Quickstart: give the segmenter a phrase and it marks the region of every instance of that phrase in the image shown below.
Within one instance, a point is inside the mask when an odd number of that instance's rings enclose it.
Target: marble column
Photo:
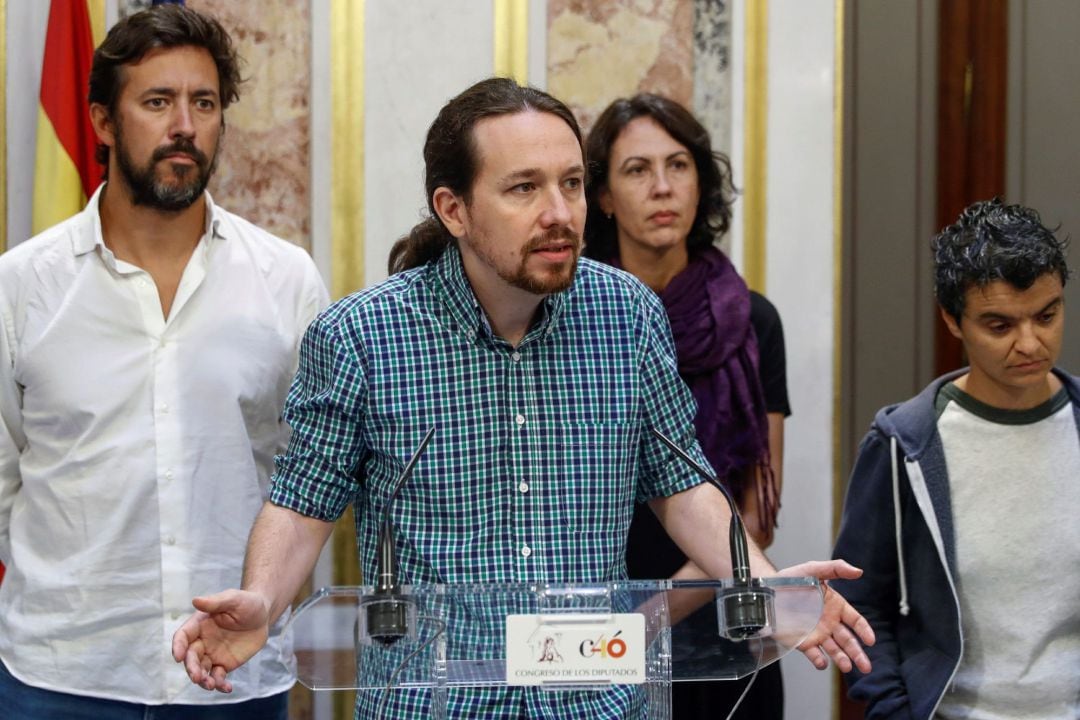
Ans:
[[[311,81],[309,0],[269,0],[265,2],[231,2],[227,0],[188,0],[187,6],[216,17],[229,32],[243,61],[240,100],[226,110],[226,125],[216,174],[208,187],[216,203],[263,228],[311,251],[310,183],[310,117],[309,98]],[[147,0],[121,0],[119,10],[121,17],[149,6]]]
[[[191,8],[214,15],[228,29],[244,61],[241,99],[226,112],[227,122],[217,173],[209,188],[219,204],[269,231],[310,250],[310,121],[309,96],[311,79],[309,2],[305,0],[277,0],[273,2],[241,3],[224,0],[188,0]]]

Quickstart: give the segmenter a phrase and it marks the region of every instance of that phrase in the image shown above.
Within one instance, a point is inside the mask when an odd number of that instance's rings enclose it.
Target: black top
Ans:
[[[762,386],[767,413],[781,413],[786,417],[791,415],[786,382],[786,361],[783,329],[780,317],[774,305],[765,297],[754,291],[750,291],[751,309],[750,320],[757,339],[759,351],[759,376]]]
[[[759,376],[763,390],[767,413],[783,413],[785,417],[791,415],[786,382],[786,363],[782,324],[776,308],[763,295],[750,291],[751,307],[750,320],[758,341],[759,357]],[[639,579],[663,579],[669,577],[685,564],[687,558],[669,536],[646,503],[636,506],[627,541],[627,565],[629,577]],[[718,547],[725,547],[726,536],[717,539]]]

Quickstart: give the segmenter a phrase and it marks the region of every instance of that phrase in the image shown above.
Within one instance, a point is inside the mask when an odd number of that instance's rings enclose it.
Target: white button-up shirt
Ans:
[[[103,243],[98,209],[99,190],[81,213],[0,256],[0,559],[9,567],[0,587],[0,657],[13,675],[30,685],[59,691],[150,704],[235,702],[285,691],[294,681],[291,641],[276,626],[266,648],[232,675],[233,694],[209,693],[192,684],[171,655],[171,636],[192,610],[191,597],[239,586],[247,535],[265,497],[274,455],[284,449],[289,432],[280,414],[296,366],[298,344],[308,324],[329,299],[311,258],[302,250],[207,202],[207,228],[185,269],[167,320],[154,281],[146,271],[117,259]]]

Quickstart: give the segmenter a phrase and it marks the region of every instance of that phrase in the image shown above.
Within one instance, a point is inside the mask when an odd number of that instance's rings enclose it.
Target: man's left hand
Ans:
[[[863,649],[863,645],[873,645],[875,641],[874,633],[868,621],[837,592],[828,586],[828,581],[834,579],[856,579],[862,575],[862,570],[842,560],[812,561],[786,568],[776,574],[781,577],[817,577],[822,583],[824,591],[824,606],[817,625],[798,647],[816,668],[823,670],[827,668],[829,656],[842,672],[849,672],[854,667],[867,674],[871,669],[871,662]]]

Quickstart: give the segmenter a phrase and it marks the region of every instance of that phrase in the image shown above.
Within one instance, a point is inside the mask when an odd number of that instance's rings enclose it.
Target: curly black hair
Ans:
[[[935,263],[935,295],[940,306],[959,323],[965,307],[965,293],[973,286],[982,287],[996,280],[1003,280],[1021,291],[1029,288],[1041,277],[1049,273],[1057,273],[1064,286],[1069,275],[1065,257],[1068,240],[1056,238],[1055,231],[1044,226],[1036,210],[1020,205],[1004,205],[999,197],[988,201],[976,202],[965,209],[955,223],[943,229],[931,242]]]

